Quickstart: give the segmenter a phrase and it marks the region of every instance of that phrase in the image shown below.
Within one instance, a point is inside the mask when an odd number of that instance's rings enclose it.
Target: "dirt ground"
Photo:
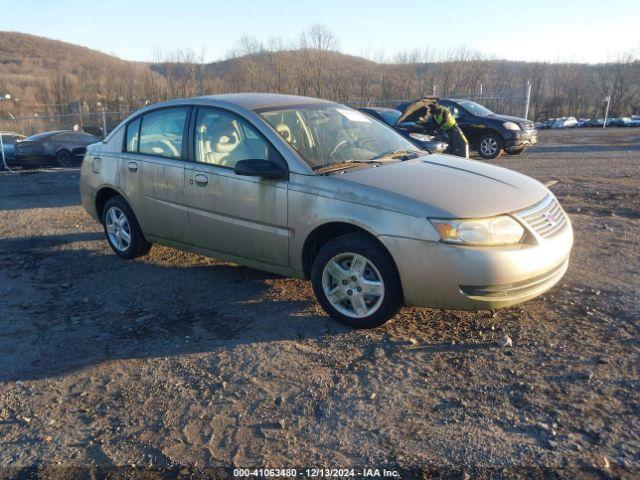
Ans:
[[[406,478],[616,477],[636,478],[640,469],[640,129],[540,131],[540,145],[519,156],[506,156],[493,162],[546,181],[570,215],[576,238],[570,269],[561,283],[541,298],[497,312],[459,312],[407,307],[386,326],[370,331],[349,330],[326,317],[314,300],[309,282],[284,278],[156,245],[145,258],[127,263],[110,252],[101,230],[79,206],[78,170],[0,174],[0,477],[38,474],[51,477],[107,471],[115,475],[167,478],[194,475],[228,475],[215,467],[386,467]],[[513,348],[501,348],[496,342],[506,334],[513,340]]]

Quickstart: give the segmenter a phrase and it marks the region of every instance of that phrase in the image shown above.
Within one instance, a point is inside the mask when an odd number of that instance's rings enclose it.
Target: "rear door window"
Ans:
[[[169,108],[158,110],[145,114],[142,119],[140,130],[138,151],[140,153],[169,158],[181,158],[183,145],[183,137],[188,108],[184,107],[178,108]]]

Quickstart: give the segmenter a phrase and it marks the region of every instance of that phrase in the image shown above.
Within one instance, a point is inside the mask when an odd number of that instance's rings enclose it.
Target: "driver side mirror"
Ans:
[[[241,160],[237,162],[234,168],[234,173],[238,175],[259,177],[264,178],[283,178],[287,176],[287,172],[279,165],[272,161],[261,159],[248,159],[244,160]]]

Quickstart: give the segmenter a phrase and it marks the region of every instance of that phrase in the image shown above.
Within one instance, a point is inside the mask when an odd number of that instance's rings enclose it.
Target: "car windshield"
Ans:
[[[460,106],[461,106],[475,115],[492,115],[495,113],[480,104],[468,100],[464,100],[459,102]]]
[[[378,163],[382,160],[397,158],[396,154],[417,154],[422,153],[418,148],[390,128],[361,112],[339,104],[319,104],[299,105],[269,109],[262,109],[258,112],[298,153],[312,169],[317,170],[333,164],[351,163],[356,164],[373,162]]]
[[[396,121],[397,121],[401,114],[401,112],[397,110],[390,109],[386,110],[377,110],[380,115],[388,125],[395,125]]]

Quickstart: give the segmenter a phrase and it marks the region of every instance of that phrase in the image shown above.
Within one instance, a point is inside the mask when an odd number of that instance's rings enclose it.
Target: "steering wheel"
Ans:
[[[332,150],[328,158],[331,159],[338,151],[341,148],[346,144],[348,143],[348,140],[346,139],[342,139],[344,140],[339,141],[336,145]]]

